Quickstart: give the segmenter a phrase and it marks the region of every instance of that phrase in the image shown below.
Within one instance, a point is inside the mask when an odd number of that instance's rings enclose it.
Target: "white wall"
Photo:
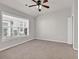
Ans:
[[[72,13],[74,21],[72,22],[74,23],[73,26],[74,31],[72,32],[74,33],[73,38],[73,43],[74,49],[78,50],[78,0],[74,0],[73,3],[73,12]]]
[[[2,37],[2,20],[1,17],[2,19],[1,13],[0,11],[0,38],[3,38]],[[1,39],[0,40],[1,42]]]
[[[67,40],[67,20],[69,16],[70,18],[71,14],[71,8],[67,8],[59,11],[53,12],[52,12],[40,15],[37,19],[36,22],[36,39],[40,39],[52,41],[63,42],[65,42],[66,44]]]
[[[27,40],[34,39],[35,35],[34,33],[35,33],[35,23],[34,22],[35,22],[34,17],[31,16],[19,11],[16,10],[10,7],[6,6],[6,5],[0,4],[0,9],[1,11],[0,11],[0,15],[3,10],[6,14],[12,15],[12,16],[19,17],[19,18],[25,18],[25,19],[29,19],[29,36],[23,37],[22,38],[20,37],[19,38],[9,38],[12,39],[12,41],[5,41],[5,42],[2,42],[0,41],[0,50],[1,48],[5,48],[9,46],[12,46],[19,43],[21,43],[28,40]],[[0,22],[1,22],[1,19],[2,19],[1,16],[0,16]],[[0,28],[1,29],[1,27]],[[1,38],[0,39],[1,40]],[[1,23],[0,23],[1,24]],[[1,26],[1,25],[0,25]],[[0,32],[1,33],[1,32]],[[10,44],[9,44],[10,43]]]

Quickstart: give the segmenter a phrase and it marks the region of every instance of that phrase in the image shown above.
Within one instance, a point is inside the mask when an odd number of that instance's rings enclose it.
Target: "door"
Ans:
[[[68,20],[68,44],[73,44],[73,21],[72,17],[69,17]]]

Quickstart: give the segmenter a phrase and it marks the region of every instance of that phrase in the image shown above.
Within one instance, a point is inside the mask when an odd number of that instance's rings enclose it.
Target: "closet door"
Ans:
[[[73,42],[73,21],[72,17],[69,17],[68,20],[68,44],[72,44]]]

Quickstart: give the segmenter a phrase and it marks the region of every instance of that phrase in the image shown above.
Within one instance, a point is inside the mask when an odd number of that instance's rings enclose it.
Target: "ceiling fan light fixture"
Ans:
[[[31,0],[37,4],[35,5],[31,5],[27,7],[31,7],[36,6],[39,11],[41,11],[42,7],[49,8],[49,6],[45,5],[43,5],[41,0],[35,1],[37,0]],[[48,0],[44,0],[43,3],[49,2],[48,1]],[[27,5],[26,4],[26,6],[27,6]]]
[[[40,5],[37,7],[40,9],[43,7]]]
[[[36,6],[39,11],[41,11],[42,7],[42,5],[38,5]]]

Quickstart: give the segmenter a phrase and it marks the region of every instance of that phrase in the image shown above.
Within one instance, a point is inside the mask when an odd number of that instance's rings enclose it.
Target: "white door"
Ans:
[[[68,44],[73,44],[73,21],[72,17],[69,17],[68,20]]]

